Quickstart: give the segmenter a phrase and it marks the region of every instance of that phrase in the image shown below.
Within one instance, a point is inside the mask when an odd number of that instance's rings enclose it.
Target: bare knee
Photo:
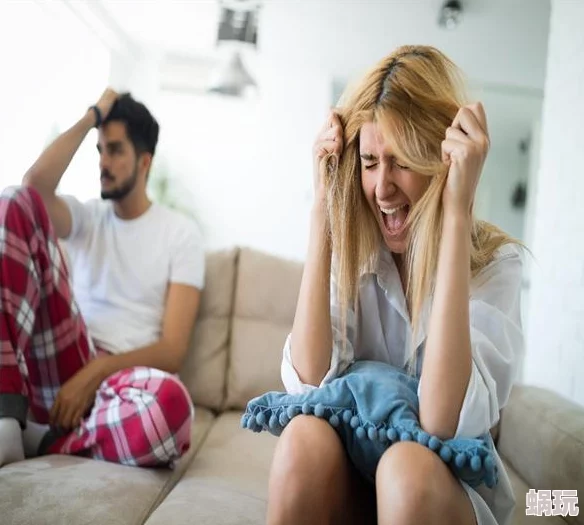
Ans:
[[[297,416],[288,424],[279,440],[275,453],[270,474],[268,517],[268,523],[297,523],[298,517],[302,517],[304,523],[326,523],[330,521],[348,485],[348,461],[340,440],[333,428],[325,422],[313,416]]]
[[[390,511],[395,523],[415,523],[428,512],[436,512],[436,504],[440,498],[439,486],[447,468],[434,453],[421,445],[413,442],[400,442],[391,446],[381,458],[376,474],[376,479],[378,506],[380,517]]]
[[[295,484],[300,488],[306,485],[306,480],[326,479],[344,467],[344,451],[336,432],[325,422],[312,416],[297,416],[288,424],[279,440],[272,466],[272,478],[281,478],[286,480],[287,488],[293,489]]]

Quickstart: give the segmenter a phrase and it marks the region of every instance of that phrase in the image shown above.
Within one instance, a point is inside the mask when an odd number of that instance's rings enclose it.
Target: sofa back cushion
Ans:
[[[584,492],[584,407],[575,403],[552,391],[535,386],[515,385],[508,402],[502,412],[498,449],[505,462],[511,465],[529,487],[538,490],[577,490],[580,497]],[[581,510],[578,517],[566,517],[566,523],[584,525],[584,514]]]
[[[280,376],[280,369],[284,344],[293,322],[303,268],[301,263],[287,260],[250,249],[242,249],[239,256],[235,293],[231,341],[229,347],[229,358],[227,384],[227,398],[225,408],[236,409],[244,409],[249,400],[267,391],[284,389]]]
[[[225,382],[230,325],[232,315],[236,268],[239,249],[233,249],[206,254],[206,268],[205,287],[201,296],[201,302],[198,316],[186,359],[180,372],[180,377],[187,387],[194,403],[215,410],[220,410],[225,401]]]

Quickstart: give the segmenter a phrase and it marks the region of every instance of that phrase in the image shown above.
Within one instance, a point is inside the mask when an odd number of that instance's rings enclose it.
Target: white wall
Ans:
[[[308,221],[312,197],[311,148],[317,131],[324,121],[330,102],[330,80],[317,71],[270,68],[269,73],[260,78],[261,97],[253,100],[234,100],[222,97],[164,93],[160,94],[160,110],[157,116],[161,123],[160,147],[159,151],[183,207],[193,210],[203,231],[209,250],[236,245],[245,245],[293,259],[304,259],[307,244]]]
[[[414,2],[386,1],[340,2],[323,0],[294,2],[267,2],[261,10],[260,49],[250,65],[261,89],[257,100],[249,101],[162,92],[159,88],[163,51],[160,42],[174,42],[175,51],[187,49],[190,38],[178,35],[185,28],[164,22],[166,2],[152,3],[158,6],[150,28],[147,17],[135,23],[144,32],[131,37],[160,35],[158,44],[127,40],[131,48],[122,54],[118,48],[111,54],[109,83],[118,89],[127,89],[149,106],[161,124],[158,162],[172,179],[172,189],[183,207],[193,211],[203,229],[210,250],[240,243],[299,260],[305,256],[312,192],[311,145],[332,100],[332,84],[359,76],[365,68],[400,44],[413,42],[437,45],[465,69],[470,78],[487,84],[480,98],[486,101],[495,139],[482,182],[478,203],[483,217],[520,236],[523,217],[509,206],[510,190],[525,171],[515,145],[525,126],[526,105],[521,96],[499,94],[503,83],[513,84],[518,92],[535,93],[543,82],[545,41],[549,4],[547,0],[533,1],[528,17],[521,2],[496,0],[484,5],[466,5],[462,26],[450,33],[436,26],[438,3],[428,0]],[[85,199],[98,194],[97,158],[93,151],[95,137],[90,137],[60,187]],[[63,115],[60,107],[54,110],[65,126],[73,122],[81,108],[96,96],[64,82],[68,113]],[[0,172],[16,173],[15,183],[40,150],[39,138],[31,153],[2,157],[20,164]],[[199,6],[173,1],[173,16],[188,19],[200,14]],[[11,130],[3,144],[24,141]],[[124,30],[133,18],[123,15],[116,21]],[[77,74],[78,68],[68,67],[82,81],[90,76]],[[20,119],[24,127],[31,129],[31,121]],[[59,86],[58,78],[46,87]],[[119,4],[105,1],[111,9]],[[145,15],[151,4],[144,4]]]
[[[482,100],[486,110],[491,142],[491,147],[477,193],[476,203],[478,216],[497,225],[515,237],[525,241],[524,226],[526,209],[516,209],[511,202],[513,192],[519,182],[531,184],[530,156],[539,152],[539,145],[534,138],[534,125],[541,117],[543,90],[535,90],[499,87],[495,88],[477,88],[473,94],[473,99]],[[528,144],[528,151],[522,152],[519,145],[522,141]]]
[[[265,2],[261,12],[260,45],[262,53],[283,65],[314,68],[329,72],[336,77],[361,73],[396,47],[405,44],[431,44],[442,50],[456,62],[473,80],[478,79],[485,83],[506,84],[540,89],[544,80],[546,43],[549,15],[549,0],[493,0],[478,2],[463,2],[465,11],[461,25],[454,31],[443,30],[437,26],[438,11],[442,2],[435,0],[352,0],[298,0]]]
[[[509,202],[511,188],[526,172],[516,148],[518,139],[529,130],[530,121],[526,119],[522,95],[496,95],[502,83],[522,85],[528,94],[542,87],[549,2],[542,0],[534,1],[528,17],[519,2],[490,2],[488,6],[467,6],[463,25],[453,33],[442,30],[436,26],[437,5],[428,0],[417,2],[337,2],[322,0],[311,2],[267,2],[262,9],[260,23],[260,49],[250,66],[256,75],[260,89],[258,100],[239,101],[164,92],[156,94],[143,90],[143,82],[151,83],[157,57],[149,65],[140,59],[140,67],[114,59],[112,77],[129,87],[152,108],[161,124],[159,153],[183,207],[193,210],[203,229],[210,249],[243,244],[295,259],[304,259],[308,234],[308,222],[312,191],[311,145],[331,103],[334,81],[352,79],[398,45],[410,42],[436,44],[462,66],[470,77],[489,83],[485,89],[499,141],[494,148],[485,173],[485,183],[489,194],[484,216],[516,235],[522,235],[523,214],[511,209]],[[526,132],[516,125],[521,120]]]
[[[315,69],[340,78],[359,73],[397,46],[405,44],[432,44],[443,50],[465,70],[472,79],[493,84],[506,84],[540,89],[543,85],[550,0],[485,0],[464,2],[463,23],[454,31],[445,30],[437,26],[438,12],[443,0],[267,0],[261,3],[258,39],[261,55],[292,72],[304,68]],[[136,9],[134,0],[93,0],[104,6],[115,21],[134,40],[151,44],[179,54],[196,56],[213,54],[220,4],[214,0],[149,0]]]
[[[62,4],[34,2],[0,2],[0,64],[2,71],[0,86],[0,180],[0,188],[20,183],[24,174],[50,140],[73,124],[97,98],[103,89],[110,65],[108,49]],[[99,179],[95,149],[96,133],[92,131],[74,159],[61,184],[61,189],[66,192],[73,192],[83,199],[95,196],[99,191]]]
[[[477,207],[476,215],[480,218],[495,224],[514,237],[523,240],[524,232],[524,209],[515,208],[512,204],[512,195],[518,182],[526,182],[528,175],[528,154],[520,152],[518,145],[514,142],[510,144],[501,144],[492,146],[486,161],[477,193],[476,202]]]
[[[527,193],[527,199],[524,220],[524,234],[522,239],[528,248],[532,248],[535,231],[535,211],[538,192],[539,175],[541,151],[541,116],[533,125],[530,137],[530,146],[528,167],[529,171]],[[522,300],[523,310],[523,327],[525,335],[529,333],[531,319],[529,315],[529,311],[531,302],[532,274],[532,269],[534,262],[532,257],[529,256],[524,259],[524,276]],[[518,376],[523,379],[523,375]]]
[[[533,249],[535,260],[533,265],[530,316],[524,378],[526,382],[546,386],[584,404],[584,259],[584,207],[581,202],[584,191],[583,167],[584,163],[584,33],[584,3],[555,0],[552,5],[552,12],[542,126],[542,149],[534,214]]]

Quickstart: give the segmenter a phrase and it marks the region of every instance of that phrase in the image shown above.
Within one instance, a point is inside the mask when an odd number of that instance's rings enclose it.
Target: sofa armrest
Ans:
[[[499,438],[497,447],[501,455],[522,477],[530,488],[538,489],[556,490],[577,489],[580,495],[584,495],[584,408],[546,389],[530,386],[519,385],[514,387],[508,403],[502,413]]]

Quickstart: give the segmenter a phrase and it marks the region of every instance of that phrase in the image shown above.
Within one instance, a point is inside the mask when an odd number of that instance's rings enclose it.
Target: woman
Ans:
[[[523,345],[519,308],[521,261],[514,241],[492,225],[475,220],[472,214],[475,192],[489,146],[487,122],[481,103],[466,105],[457,69],[449,59],[432,47],[410,46],[397,49],[370,72],[330,118],[314,144],[315,200],[311,220],[309,247],[292,331],[285,345],[282,374],[287,391],[295,394],[325,384],[342,373],[354,360],[375,360],[406,368],[419,376],[420,426],[441,438],[478,436],[495,426],[512,387],[517,356]],[[399,442],[388,448],[378,465],[374,488],[363,481],[351,464],[333,427],[313,416],[298,416],[287,426],[278,443],[270,474],[268,523],[363,523],[398,524],[507,524],[514,502],[510,483],[498,456],[499,484],[492,490],[483,486],[476,490],[457,480],[436,454],[415,442]]]

